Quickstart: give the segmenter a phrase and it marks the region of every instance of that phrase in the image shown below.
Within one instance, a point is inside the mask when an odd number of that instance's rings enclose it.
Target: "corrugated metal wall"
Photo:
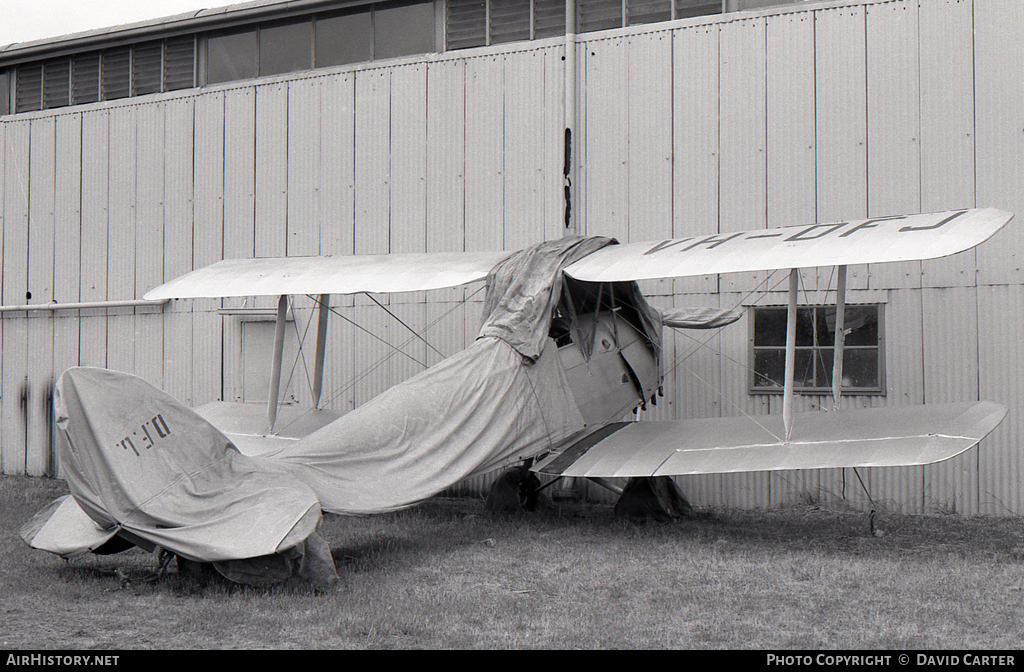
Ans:
[[[165,280],[224,257],[514,248],[562,235],[563,45],[549,40],[325,71],[7,118],[0,122],[3,305],[135,299]],[[581,35],[578,47],[578,173],[573,206],[582,232],[636,240],[958,207],[995,206],[1024,214],[1024,8],[1015,0],[864,0],[796,6]],[[851,300],[885,303],[886,395],[848,398],[848,406],[889,405],[984,398],[1009,404],[1010,416],[978,450],[936,467],[865,471],[874,499],[902,511],[1024,512],[1024,468],[1016,432],[1024,414],[1021,388],[1022,241],[1019,222],[980,249],[945,261],[850,269]],[[5,473],[51,474],[49,407],[53,374],[78,363],[136,372],[189,404],[244,397],[246,323],[267,317],[241,309],[272,308],[272,301],[177,301],[162,307],[4,313],[0,325],[0,466]],[[342,319],[332,320],[332,350],[325,382],[333,407],[349,409],[464,345],[476,333],[480,294],[462,304],[470,289],[387,297],[388,310],[429,336],[435,352],[365,298],[335,298],[341,313],[405,349],[402,356]],[[722,332],[668,338],[667,396],[651,414],[659,418],[778,413],[778,398],[748,394],[746,319]],[[760,507],[808,497],[866,503],[853,473],[828,472],[687,477],[683,489],[697,503]],[[645,284],[656,305],[735,305],[753,302],[750,292],[766,274],[740,274]],[[803,284],[819,301],[832,269],[804,272]],[[304,336],[313,303],[299,298],[295,313],[296,340]],[[292,388],[299,401],[309,401],[305,365],[297,363]]]
[[[581,48],[585,142],[582,166],[585,231],[635,240],[669,235],[684,236],[811,221],[826,221],[973,206],[993,206],[1024,213],[1024,84],[1024,8],[1004,0],[896,0],[889,2],[837,2],[726,16],[707,24],[665,25],[586,36]],[[1012,407],[1006,422],[979,448],[948,462],[925,468],[862,471],[874,499],[900,511],[1020,512],[1024,465],[1015,432],[1021,418],[1019,378],[1013,376],[1020,347],[1012,303],[1019,298],[1021,241],[1017,222],[981,249],[940,261],[850,269],[851,301],[885,303],[887,390],[884,396],[846,398],[844,405],[857,406],[991,399]],[[668,380],[670,417],[779,413],[781,398],[746,395],[749,327],[741,322],[710,338],[717,351],[701,346],[702,336],[677,335],[673,347],[680,366]],[[684,491],[697,502],[735,506],[767,506],[787,500],[845,498],[856,506],[869,506],[853,472],[832,471],[681,478]],[[716,278],[675,282],[675,305],[739,305],[764,275],[735,274]],[[832,269],[805,270],[802,284],[811,290],[827,288]],[[821,399],[804,397],[799,410],[814,409]],[[668,140],[659,145],[651,125],[660,127]],[[668,45],[658,57],[652,43]],[[670,147],[666,180],[664,144]],[[767,302],[785,303],[778,294]]]

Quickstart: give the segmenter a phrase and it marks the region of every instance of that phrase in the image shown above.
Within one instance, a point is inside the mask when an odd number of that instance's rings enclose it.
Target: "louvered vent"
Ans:
[[[195,38],[191,35],[168,39],[165,44],[164,61],[164,90],[169,91],[193,87],[195,76]]]
[[[160,92],[161,86],[162,45],[160,41],[135,45],[132,60],[132,95],[136,96]]]
[[[634,25],[671,20],[671,0],[626,0],[627,21],[627,25]]]
[[[446,49],[458,49],[485,45],[486,41],[486,3],[482,0],[449,0],[447,4],[446,23]]]
[[[18,67],[16,78],[16,94],[15,109],[17,113],[41,109],[42,97],[42,64],[33,64]]]
[[[128,97],[130,92],[129,82],[130,76],[131,50],[129,46],[104,51],[102,55],[102,99],[109,100]]]
[[[565,34],[565,5],[564,0],[534,0],[534,38],[538,39],[557,36]]]
[[[99,53],[92,53],[76,55],[72,61],[71,103],[75,105],[99,101],[99,69],[100,57]]]
[[[70,58],[61,58],[45,62],[43,76],[43,108],[50,108],[61,107],[69,104],[70,77]]]
[[[621,0],[579,0],[577,7],[578,16],[577,21],[577,30],[581,33],[618,28],[623,26],[623,8]]]
[[[722,4],[721,0],[714,1],[700,0],[676,0],[676,18],[689,18],[697,16],[709,15],[722,13]]]
[[[490,0],[490,40],[491,44],[526,40],[530,40],[530,0]]]

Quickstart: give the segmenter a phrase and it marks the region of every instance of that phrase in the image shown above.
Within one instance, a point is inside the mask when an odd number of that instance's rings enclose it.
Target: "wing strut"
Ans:
[[[318,409],[322,392],[326,340],[329,312],[330,294],[320,294],[317,300],[318,306],[318,317],[313,388],[313,408]]]
[[[795,368],[795,351],[797,308],[797,296],[799,281],[799,269],[795,268],[790,270],[787,318],[787,331],[785,361],[785,371],[783,409],[783,418],[786,442],[790,441],[792,429]]]
[[[276,321],[275,339],[271,378],[268,405],[268,420],[269,424],[268,433],[272,432],[277,418],[280,389],[280,385],[288,299],[287,295],[281,295],[278,302]]]
[[[837,290],[836,319],[834,335],[834,354],[832,386],[833,402],[833,410],[839,410],[843,376],[843,360],[845,340],[845,302],[847,271],[847,266],[839,265],[837,271]]]

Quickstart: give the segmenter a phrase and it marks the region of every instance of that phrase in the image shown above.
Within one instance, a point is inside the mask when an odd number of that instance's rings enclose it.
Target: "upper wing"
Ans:
[[[508,256],[510,252],[467,252],[463,253],[409,253],[405,254],[237,259],[228,259],[186,274],[149,291],[143,297],[148,300],[179,298],[208,298],[294,294],[336,294],[405,292],[453,287],[484,279],[494,266]]]
[[[987,208],[935,213],[709,235],[655,242],[641,242],[607,246],[568,266],[565,272],[577,280],[597,282],[637,280],[782,269],[930,259],[949,255],[969,249],[988,239],[1012,218],[1013,213]]]
[[[785,435],[781,415],[721,418],[668,421],[618,423],[602,428],[536,466],[534,471],[577,477],[625,477],[744,472],[774,470],[924,465],[948,459],[974,446],[1000,423],[1008,408],[992,401],[867,409],[834,413],[816,412],[797,414],[790,442],[777,438]]]

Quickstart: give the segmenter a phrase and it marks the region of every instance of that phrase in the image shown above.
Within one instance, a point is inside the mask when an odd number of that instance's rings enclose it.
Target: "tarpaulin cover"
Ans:
[[[320,510],[349,514],[384,512],[416,503],[464,479],[536,455],[583,429],[585,423],[573,398],[548,329],[562,290],[562,266],[610,243],[610,239],[570,238],[543,244],[517,254],[498,266],[489,278],[484,325],[474,345],[384,393],[332,423],[276,451],[258,457],[241,455],[223,434],[198,415],[136,377],[98,369],[70,369],[58,383],[58,430],[63,438],[60,459],[75,501],[103,532],[111,529],[139,544],[160,545],[186,558],[211,562],[235,581],[272,578],[290,571],[296,552],[307,554],[324,546],[314,534]],[[318,564],[302,557],[303,568]]]
[[[30,546],[53,553],[65,558],[75,557],[93,551],[102,546],[117,534],[118,528],[112,525],[104,526],[97,523],[84,512],[70,494],[62,496],[40,511],[21,528],[20,535]]]
[[[667,326],[680,329],[709,329],[722,327],[737,321],[742,315],[742,309],[692,308],[661,309],[662,324]]]
[[[314,532],[320,518],[318,500],[310,488],[293,477],[261,471],[251,459],[239,453],[223,434],[182,404],[138,377],[103,369],[73,368],[62,374],[54,394],[60,460],[72,495],[85,514],[101,529],[115,529],[143,547],[158,545],[189,559],[201,561],[230,561],[272,554],[301,545]]]
[[[488,279],[484,310],[485,320],[478,335],[495,337],[503,340],[525,357],[532,359],[539,357],[548,335],[552,315],[561,295],[563,276],[561,268],[615,242],[610,238],[597,237],[585,238],[571,236],[530,247],[515,254],[496,265]]]
[[[497,266],[489,277],[484,309],[485,319],[477,340],[470,347],[371,400],[340,419],[276,453],[261,458],[269,469],[284,468],[314,488],[326,512],[364,514],[393,510],[421,501],[468,477],[489,471],[538,453],[582,429],[585,423],[572,397],[555,349],[548,336],[552,313],[560,297],[563,266],[613,241],[606,238],[572,238],[546,242],[515,254]]]
[[[532,364],[501,339],[486,337],[424,372],[387,391],[338,420],[277,453],[257,459],[269,469],[283,469],[309,484],[316,492],[323,510],[336,513],[367,514],[397,509],[428,498],[467,477],[486,472],[537,453],[583,428],[583,419],[570,394],[553,344]]]

